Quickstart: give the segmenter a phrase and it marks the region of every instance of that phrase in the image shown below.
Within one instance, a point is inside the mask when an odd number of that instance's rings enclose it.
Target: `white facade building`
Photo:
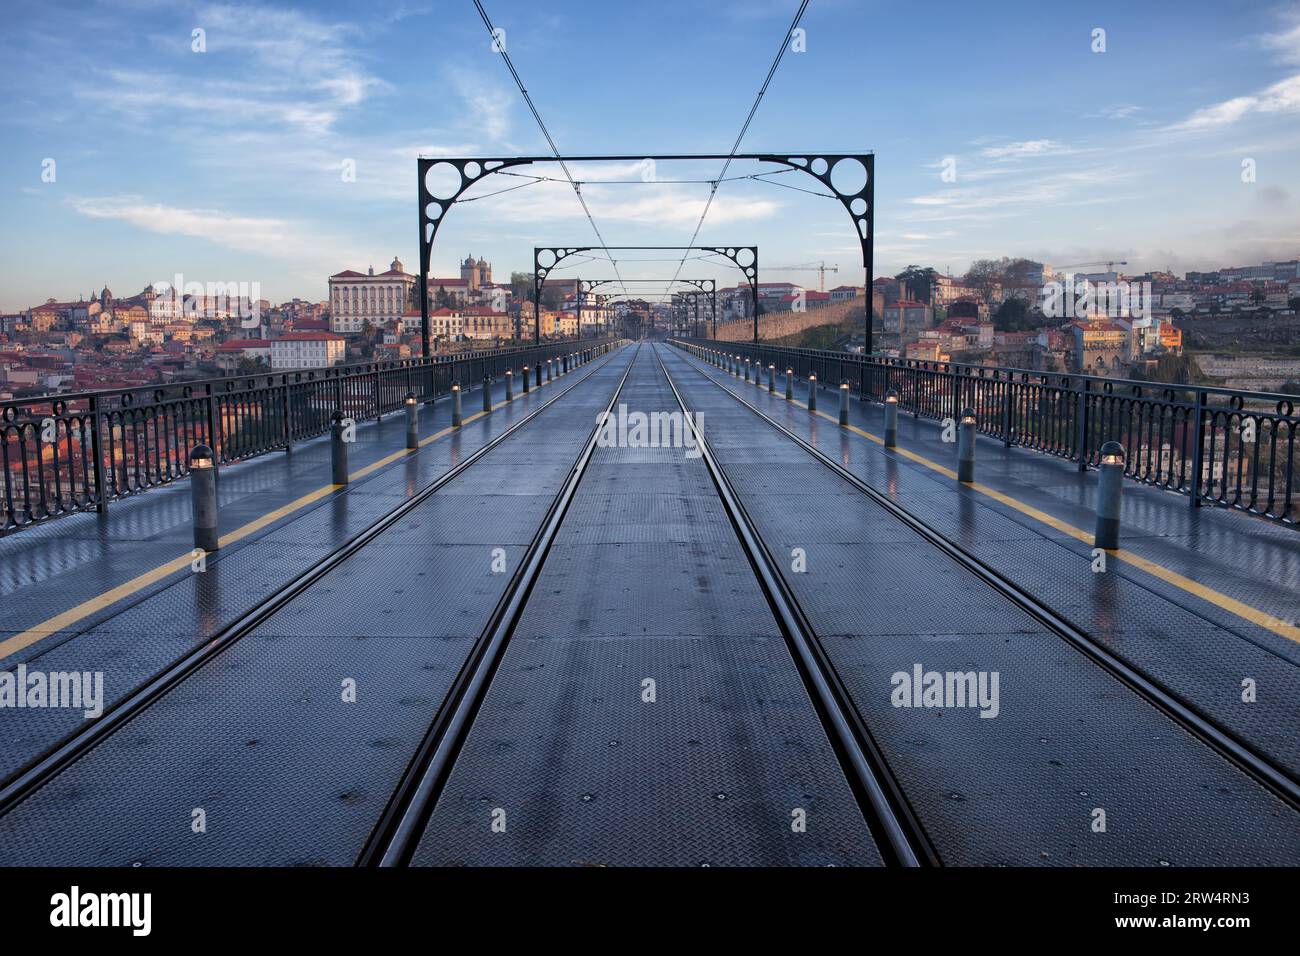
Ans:
[[[332,366],[344,359],[346,352],[346,339],[333,333],[308,331],[289,333],[270,341],[271,368],[276,369],[311,369]]]
[[[331,331],[342,334],[357,334],[362,332],[367,322],[376,329],[392,321],[400,321],[407,307],[411,288],[416,281],[416,276],[405,273],[399,259],[395,258],[387,272],[376,275],[372,266],[365,275],[348,269],[329,278]]]

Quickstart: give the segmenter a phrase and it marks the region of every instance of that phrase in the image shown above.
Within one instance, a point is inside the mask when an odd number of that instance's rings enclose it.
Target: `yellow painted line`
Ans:
[[[1207,602],[1296,643],[1300,643],[1300,627],[1284,621],[1124,548],[1106,551],[1137,568]],[[974,481],[968,487],[1064,534],[1091,545],[1094,539],[1092,534],[990,487]],[[939,463],[906,449],[896,447],[891,451],[956,481],[956,472]],[[883,439],[851,424],[844,427],[849,431],[883,446]],[[838,417],[817,409],[816,414],[838,426]],[[807,404],[791,399],[790,404],[807,409]]]
[[[85,618],[189,566],[193,560],[192,551],[188,552],[44,621],[0,643],[0,660],[19,651],[56,632],[69,627]],[[222,548],[230,546],[294,512],[325,497],[344,486],[330,484],[314,490],[220,537],[219,544]],[[411,450],[405,448],[348,474],[350,480],[359,479],[411,454]],[[447,427],[419,441],[419,446],[423,447],[456,431],[454,427]],[[481,410],[462,419],[462,426],[485,416]],[[503,401],[492,406],[493,411],[512,403]]]

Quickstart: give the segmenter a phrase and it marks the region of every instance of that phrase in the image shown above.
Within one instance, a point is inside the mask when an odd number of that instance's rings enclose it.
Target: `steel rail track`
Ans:
[[[993,568],[989,564],[863,480],[803,438],[713,378],[687,354],[687,364],[701,376],[800,447],[921,536],[1094,661],[1154,707],[1164,713],[1181,728],[1277,795],[1294,810],[1300,811],[1300,780],[1176,693],[1118,657],[1100,641]]]
[[[360,866],[396,867],[408,864],[467,737],[538,578],[555,537],[595,449],[600,429],[597,421],[542,522],[424,736],[415,755],[357,861]],[[605,408],[606,414],[614,408],[640,353],[639,345]]]
[[[76,760],[83,753],[98,744],[211,659],[240,640],[299,595],[442,488],[471,468],[475,463],[607,364],[615,353],[611,351],[600,362],[592,362],[589,371],[412,496],[252,608],[107,709],[96,721],[61,741],[22,768],[9,775],[0,788],[0,816],[4,816],[31,793]]]
[[[904,794],[811,625],[726,474],[694,420],[689,407],[655,347],[655,357],[691,429],[734,528],[790,648],[805,685],[881,851],[890,863],[907,867],[939,864],[939,857]]]

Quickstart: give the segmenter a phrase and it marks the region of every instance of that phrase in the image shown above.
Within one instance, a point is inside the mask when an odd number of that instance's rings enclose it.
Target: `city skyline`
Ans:
[[[286,6],[126,3],[74,12],[55,5],[10,31],[0,79],[15,104],[3,120],[14,148],[4,157],[6,219],[24,224],[1,240],[9,266],[0,305],[7,312],[109,286],[124,294],[179,272],[205,280],[257,280],[270,300],[324,299],[329,274],[416,257],[413,191],[416,156],[541,154],[547,150],[470,4],[392,6],[361,22],[345,5]],[[1300,5],[1130,9],[1111,3],[1039,24],[1028,4],[987,12],[939,5],[952,30],[919,33],[905,10],[822,1],[808,8],[804,52],[790,52],[741,149],[872,148],[877,156],[876,273],[893,274],[914,261],[958,274],[975,258],[1025,256],[1055,264],[1125,258],[1131,271],[1206,269],[1297,255],[1295,169],[1300,168]],[[733,5],[694,15],[700,30],[674,31],[665,12],[578,5],[541,15],[522,4],[501,3],[493,11],[510,51],[564,154],[605,152],[612,142],[644,144],[646,152],[727,150],[767,48],[789,20],[791,3]],[[840,267],[826,284],[862,284],[861,256],[843,211],[819,198],[745,179],[723,183],[699,237],[702,242],[759,244],[764,266],[822,260]],[[451,275],[468,252],[493,260],[502,276],[531,269],[531,245],[597,242],[567,183],[543,182],[457,207],[435,246],[432,274]],[[631,185],[589,184],[582,191],[609,244],[685,243],[707,199],[708,185],[662,180],[717,178],[717,163],[661,164],[652,185],[629,163],[572,168],[578,179],[632,179]],[[632,253],[620,268],[625,277],[652,278],[676,268]],[[78,71],[62,68],[90,35],[96,55]],[[735,276],[702,262],[690,264],[726,284]],[[896,36],[860,59],[865,37]],[[628,35],[651,56],[628,59]],[[498,178],[470,196],[517,185]],[[412,67],[422,45],[440,55]],[[538,166],[528,171],[561,177],[557,166]]]

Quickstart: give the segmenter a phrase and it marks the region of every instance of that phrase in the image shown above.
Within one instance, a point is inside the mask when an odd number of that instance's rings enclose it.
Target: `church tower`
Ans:
[[[479,264],[471,254],[464,261],[461,266],[460,275],[461,279],[465,281],[469,293],[477,290],[479,286]]]

